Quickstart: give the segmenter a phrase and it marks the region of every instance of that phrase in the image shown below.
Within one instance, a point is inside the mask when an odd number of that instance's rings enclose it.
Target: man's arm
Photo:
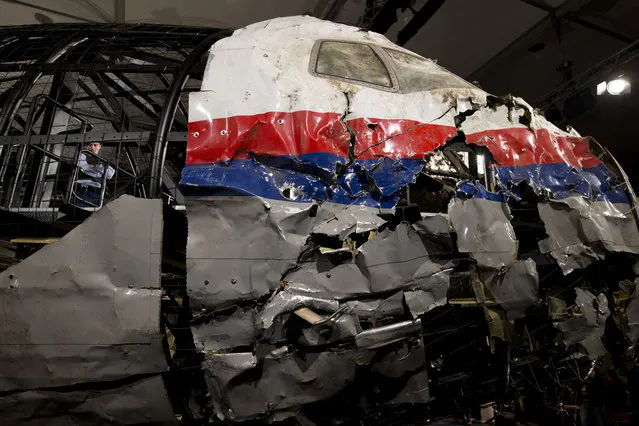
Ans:
[[[77,164],[84,174],[91,177],[99,177],[100,175],[100,171],[96,169],[96,167],[88,163],[86,158],[86,154],[82,153],[80,153]]]
[[[86,171],[90,169],[91,168],[86,159],[86,155],[82,153],[80,153],[77,164],[80,169],[84,171]]]
[[[107,179],[111,179],[113,176],[115,172],[114,168],[109,165],[108,164],[107,162],[104,166],[103,164],[97,164],[99,165],[95,166],[96,174],[97,177],[102,177],[104,173],[105,167],[106,164],[107,167],[106,170],[106,175]]]
[[[115,171],[114,168],[107,164],[107,179],[111,179],[114,175]]]

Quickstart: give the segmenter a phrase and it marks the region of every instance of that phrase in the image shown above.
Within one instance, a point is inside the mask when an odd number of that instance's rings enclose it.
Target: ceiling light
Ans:
[[[607,92],[612,95],[619,95],[625,92],[628,87],[629,87],[629,83],[625,80],[621,78],[617,78],[607,83]]]

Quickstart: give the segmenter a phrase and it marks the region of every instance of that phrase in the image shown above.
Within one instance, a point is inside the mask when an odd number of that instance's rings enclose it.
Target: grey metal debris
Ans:
[[[555,200],[538,204],[539,214],[545,225],[549,238],[539,243],[542,252],[549,253],[556,259],[564,274],[568,274],[575,269],[582,268],[605,257],[605,251],[639,253],[639,233],[636,221],[631,211],[631,206],[627,204],[616,204],[605,201],[591,201],[581,197],[572,196],[561,200]]]
[[[112,381],[138,374],[160,373],[166,369],[159,327],[160,303],[160,262],[162,227],[162,209],[160,200],[147,200],[123,196],[99,211],[60,240],[43,248],[27,259],[0,274],[0,296],[4,307],[0,312],[3,331],[0,337],[0,391],[7,391],[57,387],[89,382]],[[12,285],[17,279],[19,286]]]
[[[381,347],[393,343],[398,340],[404,339],[421,331],[421,322],[418,318],[418,320],[400,322],[385,326],[369,329],[358,334],[355,340],[358,348],[366,348],[371,349]]]
[[[375,214],[371,208],[363,206],[347,206],[333,205],[333,216],[325,221],[321,222],[314,226],[311,232],[313,234],[335,235],[342,239],[353,233],[362,233],[368,231],[375,230],[386,221],[377,214]]]
[[[591,358],[595,359],[605,353],[605,348],[601,339],[603,338],[605,323],[610,314],[607,297],[602,293],[595,297],[590,291],[576,287],[576,304],[582,315],[573,317],[567,320],[556,324],[556,327],[563,332],[563,339],[566,345],[580,344]]]
[[[445,288],[442,286],[438,287],[444,291],[434,291],[432,292],[421,290],[404,291],[404,300],[414,318],[417,318],[421,315],[433,309],[438,306],[442,306],[446,304],[447,300],[446,295],[447,286]]]
[[[356,315],[343,314],[339,312],[324,323],[308,328],[302,329],[302,336],[299,340],[300,346],[308,346],[327,345],[355,337],[358,333],[362,332],[362,328]]]
[[[375,322],[377,320],[390,317],[403,315],[405,310],[404,311],[402,292],[397,292],[392,295],[384,299],[362,300],[352,300],[339,305],[347,307],[348,311],[358,316],[359,318]]]
[[[243,420],[257,417],[269,411],[287,410],[307,403],[329,398],[355,379],[356,351],[332,352],[308,353],[302,358],[292,354],[275,358],[267,355],[260,363],[261,374],[233,382],[233,378],[258,366],[245,354],[235,354],[215,355],[206,360],[203,366],[206,372],[214,375],[207,375],[207,383],[214,400],[220,407],[219,413],[228,419]]]
[[[375,356],[376,351],[348,350],[299,354],[290,352],[275,356],[267,356],[259,363],[252,354],[244,353],[211,355],[202,365],[207,373],[207,383],[219,417],[240,421],[258,417],[268,412],[295,412],[295,408],[331,397],[354,383],[356,368],[362,369],[358,374],[375,374],[402,381],[402,386],[390,395],[389,403],[409,402],[414,403],[429,401],[428,379],[424,365],[425,354],[423,344],[415,342],[401,344],[392,350],[387,351],[381,356]],[[260,374],[250,374],[253,369],[258,370]],[[380,386],[376,383],[368,382],[371,387]],[[242,380],[236,380],[242,374]]]
[[[3,425],[56,426],[85,425],[108,426],[132,425],[165,426],[178,424],[174,415],[161,377],[159,375],[108,389],[70,390],[57,391],[53,389],[30,390],[0,397],[0,421]]]
[[[227,354],[215,354],[207,357],[202,364],[202,368],[205,374],[207,386],[212,395],[212,400],[217,416],[222,419],[229,415],[229,409],[226,404],[222,405],[224,396],[227,388],[232,380],[244,372],[249,370],[257,366],[257,358],[251,353],[229,353]]]
[[[627,308],[627,315],[630,328],[630,338],[635,344],[639,343],[639,298],[635,295]]]
[[[426,214],[422,213],[422,219],[412,224],[411,227],[416,230],[420,236],[425,247],[430,256],[450,254],[454,251],[453,241],[451,236],[452,228],[449,217],[442,214]]]
[[[449,205],[449,213],[452,224],[457,234],[457,243],[460,253],[470,253],[480,266],[499,270],[500,268],[514,264],[516,257],[516,239],[513,227],[510,222],[511,216],[507,204],[480,198],[475,198],[464,200],[453,198]]]
[[[0,335],[0,391],[8,393],[0,399],[0,423],[15,425],[126,424],[176,424],[160,374],[167,369],[159,327],[160,311],[160,267],[162,224],[162,200],[148,200],[124,196],[104,207],[57,242],[46,246],[25,260],[0,274],[0,298],[4,302],[0,314],[3,330]],[[140,375],[148,376],[133,382]]]
[[[519,319],[525,317],[526,309],[539,303],[539,279],[536,267],[535,261],[531,259],[523,261],[517,261],[504,272],[503,274],[497,271],[487,271],[483,273],[485,285],[496,301],[499,304],[506,310],[508,319],[513,320]]]
[[[187,206],[189,221],[187,256],[188,287],[193,306],[215,306],[231,301],[251,299],[265,295],[279,287],[283,276],[296,262],[311,233],[320,230],[324,232],[335,232],[338,237],[344,233],[342,227],[356,231],[371,228],[377,221],[372,214],[361,215],[362,206],[344,206],[328,203],[310,205],[290,202],[272,201],[267,202],[257,197],[216,197],[200,199],[189,199]]]
[[[192,325],[191,328],[196,349],[201,352],[216,352],[243,346],[247,346],[251,345],[255,342],[257,330],[256,325],[256,315],[255,310],[238,308],[230,313],[223,312],[214,315],[212,319],[198,324]]]
[[[353,262],[334,265],[327,257],[319,253],[311,261],[303,263],[285,276],[288,281],[287,291],[313,293],[319,297],[340,299],[412,287],[425,284],[432,279],[440,280],[442,275],[436,275],[451,266],[447,264],[440,264],[436,259],[432,260],[418,233],[407,224],[402,223],[393,231],[386,229],[359,247]]]
[[[271,327],[276,317],[284,313],[293,312],[297,307],[304,306],[323,312],[333,313],[339,309],[339,302],[329,299],[324,299],[307,294],[300,293],[296,293],[289,291],[279,291],[272,296],[264,307],[259,316],[258,324],[265,330]]]

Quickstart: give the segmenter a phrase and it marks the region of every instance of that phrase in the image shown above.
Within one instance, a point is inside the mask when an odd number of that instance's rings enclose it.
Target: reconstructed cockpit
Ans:
[[[200,88],[189,95],[186,159],[180,176],[185,209],[163,209],[159,202],[122,197],[108,204],[73,231],[0,275],[4,304],[4,346],[18,338],[26,349],[2,355],[22,372],[1,371],[8,396],[0,398],[0,413],[9,411],[5,401],[35,410],[32,399],[60,401],[57,385],[79,393],[105,382],[122,384],[107,388],[114,395],[128,392],[153,407],[140,385],[161,389],[159,311],[169,370],[163,377],[179,421],[186,423],[214,419],[231,422],[270,421],[383,424],[409,424],[494,402],[498,409],[535,417],[539,408],[567,403],[596,361],[630,369],[638,335],[639,308],[635,288],[639,243],[635,196],[626,176],[612,156],[594,140],[556,128],[521,98],[492,96],[428,60],[395,45],[381,35],[309,17],[289,17],[253,24],[217,41],[210,49]],[[28,381],[35,368],[16,361],[26,353],[32,360],[31,343],[67,346],[58,335],[43,337],[50,327],[64,329],[71,315],[48,322],[45,314],[24,314],[35,300],[28,289],[44,290],[47,276],[76,297],[74,310],[96,309],[102,322],[117,321],[113,329],[89,338],[101,322],[78,324],[74,344],[87,345],[65,358],[53,351],[38,353],[38,364],[54,372],[41,381]],[[100,228],[112,230],[108,240],[93,243]],[[96,347],[111,355],[102,365]],[[167,253],[181,253],[179,262],[166,260]],[[50,289],[36,296],[46,306]],[[66,247],[76,255],[57,256]],[[65,300],[54,305],[70,310]],[[542,403],[542,391],[553,394]],[[168,421],[160,415],[149,423]]]

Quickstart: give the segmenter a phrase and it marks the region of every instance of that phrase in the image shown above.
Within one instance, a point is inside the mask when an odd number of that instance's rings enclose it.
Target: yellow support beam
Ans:
[[[16,238],[9,241],[13,244],[48,244],[53,243],[59,241],[59,238]]]

